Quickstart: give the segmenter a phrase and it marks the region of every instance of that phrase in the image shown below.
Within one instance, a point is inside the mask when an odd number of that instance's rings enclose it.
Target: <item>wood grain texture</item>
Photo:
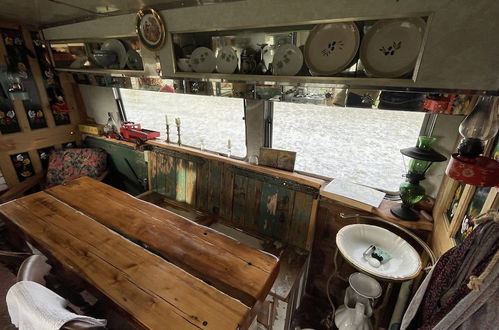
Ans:
[[[222,179],[223,164],[219,162],[214,160],[210,160],[209,184],[208,195],[208,211],[218,215],[220,212],[220,203],[221,197],[220,199]]]
[[[249,312],[249,308],[167,262],[123,238],[108,231],[106,227],[46,194],[41,192],[5,205],[0,208],[0,215],[14,223],[63,263],[75,269],[87,280],[132,315],[142,324],[148,328],[162,328],[166,324],[174,328],[185,329],[205,328],[210,329],[236,329]],[[33,209],[37,210],[35,216]]]
[[[246,211],[245,207],[247,204],[248,199],[247,198],[247,188],[248,178],[244,176],[235,175],[234,179],[233,200],[232,223],[233,221],[234,226],[239,227],[243,227],[246,221],[246,217],[248,214]]]
[[[66,185],[49,188],[46,192],[108,227],[119,232],[128,238],[145,243],[152,249],[178,266],[199,278],[204,280],[249,306],[253,306],[257,301],[263,299],[269,291],[277,273],[278,265],[276,258],[247,247],[208,228],[200,226],[174,214],[148,203],[139,200],[118,190],[86,177],[75,180]],[[127,212],[122,212],[125,205]],[[171,242],[175,242],[174,249]]]
[[[290,227],[288,233],[288,242],[294,242],[295,245],[302,247],[306,246],[307,238],[308,240],[309,225],[312,211],[313,201],[314,201],[313,197],[307,194],[296,192],[295,194],[294,205],[291,217],[291,222]]]
[[[187,169],[186,174],[186,198],[185,200],[187,204],[191,205],[195,204],[196,200],[196,184],[197,176],[196,167],[196,163],[192,162],[193,161],[188,161]]]
[[[180,202],[185,202],[186,200],[186,173],[187,169],[186,162],[184,159],[177,159],[176,162],[176,200]]]
[[[226,219],[231,219],[232,217],[233,198],[234,186],[234,173],[230,169],[228,164],[222,164],[223,167],[221,183],[220,200],[220,216]]]
[[[203,211],[208,211],[208,198],[209,176],[209,162],[205,162],[197,167],[196,180],[197,180],[196,185],[196,207]]]

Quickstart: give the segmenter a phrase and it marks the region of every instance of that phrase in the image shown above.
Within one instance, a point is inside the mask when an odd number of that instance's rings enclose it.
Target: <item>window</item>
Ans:
[[[273,134],[273,148],[297,151],[295,169],[306,172],[333,178],[342,178],[357,183],[393,192],[397,190],[402,181],[405,170],[402,158],[399,149],[416,145],[424,117],[424,112],[414,112],[356,108],[333,107],[322,105],[287,103],[274,102]]]
[[[173,143],[177,142],[177,130],[175,124],[175,118],[181,118],[181,144],[223,153],[228,153],[228,140],[231,140],[231,155],[238,157],[246,157],[246,144],[243,100],[230,98],[192,95],[173,93],[146,91],[142,90],[120,89],[127,120],[142,124],[144,128],[161,131],[161,139],[166,139],[165,115],[167,115],[170,125],[170,139]]]

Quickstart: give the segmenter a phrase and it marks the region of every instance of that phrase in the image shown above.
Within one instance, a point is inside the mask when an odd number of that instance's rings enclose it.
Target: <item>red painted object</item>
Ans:
[[[160,136],[160,132],[144,129],[142,129],[139,123],[128,122],[124,122],[120,129],[120,134],[123,139],[134,142],[141,143],[144,141],[154,139]]]
[[[446,174],[450,177],[458,181],[475,186],[485,186],[483,187],[499,186],[499,162],[493,159],[480,156],[476,158],[466,158],[461,156],[456,153],[452,155],[446,170]]]
[[[424,109],[428,111],[433,111],[431,112],[450,114],[452,113],[453,102],[456,97],[456,94],[450,94],[449,96],[431,97],[426,98],[424,105]]]

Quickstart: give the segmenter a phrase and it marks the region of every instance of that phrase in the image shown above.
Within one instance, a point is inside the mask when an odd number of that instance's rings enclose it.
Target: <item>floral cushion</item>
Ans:
[[[45,189],[56,185],[63,184],[83,176],[88,176],[92,178],[97,178],[103,174],[107,167],[107,155],[105,151],[101,149],[87,148],[70,148],[52,152],[49,157],[49,162],[46,179],[46,184]]]

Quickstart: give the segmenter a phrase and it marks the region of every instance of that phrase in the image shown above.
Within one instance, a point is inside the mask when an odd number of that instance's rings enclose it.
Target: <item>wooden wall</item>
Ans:
[[[233,226],[241,229],[292,244],[299,247],[310,249],[313,238],[313,227],[317,205],[318,189],[289,180],[242,168],[228,163],[163,148],[154,148],[149,156],[150,188],[168,198],[187,203],[198,209],[216,214]]]
[[[16,170],[13,160],[19,154],[23,155],[25,165],[31,174],[42,172],[46,162],[40,156],[43,151],[48,151],[52,148],[60,148],[66,143],[79,141],[77,126],[80,120],[80,111],[84,111],[78,103],[78,90],[76,85],[69,74],[59,74],[60,86],[66,102],[70,110],[68,123],[61,124],[56,121],[50,106],[50,101],[46,90],[47,82],[44,77],[37,58],[27,56],[30,73],[29,79],[32,81],[30,95],[35,94],[38,98],[36,106],[42,112],[46,127],[40,128],[34,128],[30,122],[26,109],[27,103],[20,100],[11,101],[7,98],[2,98],[2,111],[5,113],[11,110],[15,111],[15,118],[19,125],[19,132],[0,134],[0,168],[6,182],[9,187],[14,185],[23,179]],[[25,45],[28,50],[36,54],[35,48],[32,38],[33,30],[29,27],[22,27],[15,24],[0,22],[0,29],[9,29],[13,31],[19,31]],[[0,68],[5,71],[7,50],[3,36],[0,40]]]

